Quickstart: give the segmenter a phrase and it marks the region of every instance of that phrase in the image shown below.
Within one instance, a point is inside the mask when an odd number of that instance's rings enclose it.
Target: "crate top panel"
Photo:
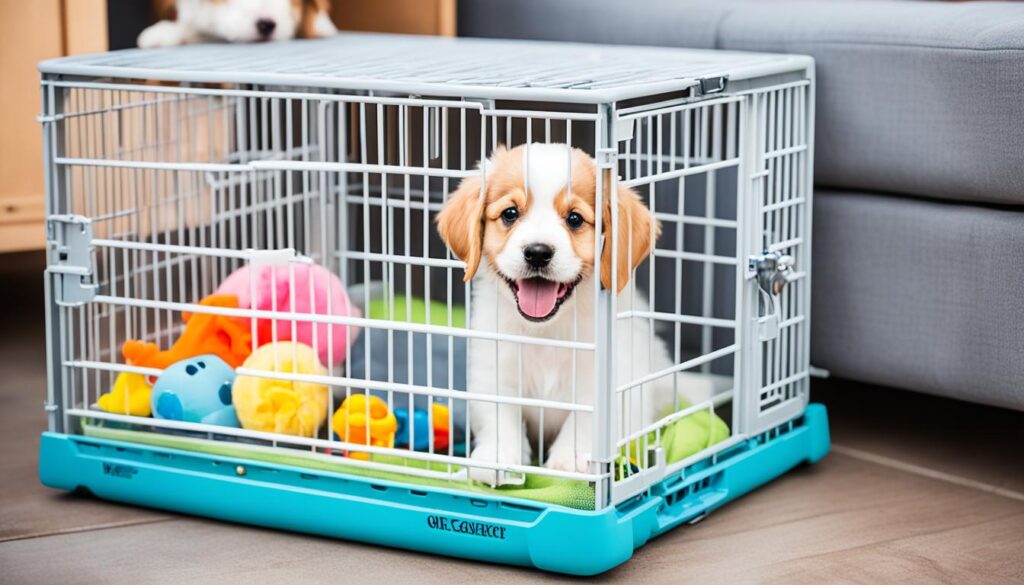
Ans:
[[[735,80],[806,70],[813,62],[806,56],[628,46],[373,34],[345,32],[328,39],[256,44],[210,44],[146,50],[136,49],[47,60],[39,65],[43,74],[198,83],[229,83],[286,86],[486,99],[561,101],[579,103],[603,103],[683,90],[698,84],[700,79],[722,76]]]

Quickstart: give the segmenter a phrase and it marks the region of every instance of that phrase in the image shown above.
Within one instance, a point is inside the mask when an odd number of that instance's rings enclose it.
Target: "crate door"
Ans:
[[[637,192],[657,218],[661,230],[651,255],[640,266],[619,297],[617,320],[627,319],[663,342],[671,359],[668,367],[657,366],[653,353],[648,364],[628,360],[618,361],[617,416],[613,430],[616,450],[628,450],[643,471],[633,474],[617,473],[613,501],[622,501],[658,481],[688,461],[654,462],[662,448],[661,435],[677,420],[701,411],[728,419],[736,412],[730,403],[739,382],[737,365],[743,363],[740,311],[746,251],[741,201],[743,150],[746,122],[745,97],[727,96],[709,99],[626,108],[617,112],[616,131],[619,147],[619,184]],[[622,405],[639,403],[644,391],[666,381],[672,386],[675,408],[649,427],[637,427]],[[713,454],[718,444],[694,455],[692,460]]]
[[[786,422],[801,414],[808,401],[810,281],[810,214],[812,193],[810,135],[810,81],[804,81],[754,92],[749,95],[748,109],[755,124],[748,143],[749,193],[745,198],[750,224],[748,232],[747,282],[744,288],[745,332],[747,352],[741,423],[746,434],[757,434]]]

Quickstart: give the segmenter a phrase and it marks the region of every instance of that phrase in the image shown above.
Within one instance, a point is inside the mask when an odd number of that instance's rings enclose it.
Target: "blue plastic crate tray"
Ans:
[[[734,445],[710,460],[702,461],[669,477],[646,493],[612,508],[590,512],[518,499],[474,494],[454,489],[432,488],[316,470],[75,435],[43,433],[41,444],[40,479],[46,486],[68,490],[85,489],[104,499],[226,520],[490,562],[537,567],[544,570],[581,575],[599,574],[625,562],[644,543],[680,524],[694,520],[805,462],[815,463],[827,454],[830,444],[827,414],[824,405],[810,404],[801,418],[780,428]]]

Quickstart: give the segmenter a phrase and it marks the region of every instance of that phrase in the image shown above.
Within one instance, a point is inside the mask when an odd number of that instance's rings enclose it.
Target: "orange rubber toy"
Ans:
[[[394,444],[394,439],[398,424],[396,418],[389,410],[386,403],[378,397],[364,394],[352,394],[342,404],[332,417],[332,428],[341,440],[350,443],[392,448]],[[350,451],[347,456],[356,459],[367,460],[371,457],[368,452]]]

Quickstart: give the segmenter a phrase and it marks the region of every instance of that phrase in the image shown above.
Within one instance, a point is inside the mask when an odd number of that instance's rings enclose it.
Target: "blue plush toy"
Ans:
[[[173,364],[164,370],[153,386],[151,398],[152,411],[155,418],[235,427],[239,425],[232,399],[232,386],[236,376],[234,371],[223,359],[211,354],[186,359]]]

